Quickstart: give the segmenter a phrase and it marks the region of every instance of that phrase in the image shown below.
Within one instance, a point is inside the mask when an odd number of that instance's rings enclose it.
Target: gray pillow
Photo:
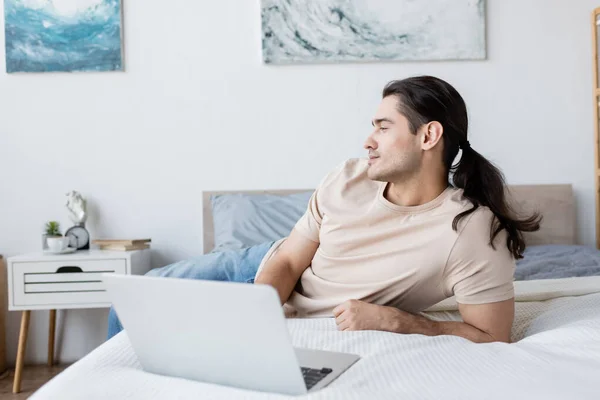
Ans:
[[[524,258],[517,261],[515,273],[515,280],[551,279],[600,275],[600,252],[593,247],[577,245],[538,245],[526,248],[524,254]]]
[[[274,241],[289,235],[296,223],[307,210],[309,200],[313,191],[287,195],[257,194],[224,194],[211,196],[211,201],[214,224],[214,234],[215,246],[212,252],[222,251],[229,249],[240,249],[267,242]]]

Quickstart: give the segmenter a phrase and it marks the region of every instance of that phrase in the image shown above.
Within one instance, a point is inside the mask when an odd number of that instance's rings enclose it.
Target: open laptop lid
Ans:
[[[108,294],[144,370],[153,373],[256,390],[293,394],[302,394],[307,392],[298,362],[289,335],[278,295],[272,286],[158,277],[102,274],[102,279],[106,286]]]

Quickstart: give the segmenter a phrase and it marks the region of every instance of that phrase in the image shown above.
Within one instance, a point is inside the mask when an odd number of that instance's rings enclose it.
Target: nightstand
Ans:
[[[55,255],[40,253],[10,257],[7,261],[8,283],[8,309],[12,311],[21,310],[22,314],[13,388],[13,394],[20,391],[21,381],[31,310],[50,310],[48,349],[48,365],[54,364],[54,347],[56,316],[56,309],[95,308],[107,308],[111,305],[99,276],[103,273],[142,275],[150,270],[150,249],[122,252],[98,250],[80,251],[71,254]]]

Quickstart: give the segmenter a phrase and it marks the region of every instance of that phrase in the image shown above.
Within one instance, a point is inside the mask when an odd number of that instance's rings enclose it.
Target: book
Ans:
[[[146,239],[98,239],[92,240],[92,244],[105,245],[138,245],[152,242],[150,238]]]
[[[126,251],[146,249],[150,248],[150,244],[148,243],[141,243],[139,244],[99,244],[99,248],[102,250],[122,251]]]

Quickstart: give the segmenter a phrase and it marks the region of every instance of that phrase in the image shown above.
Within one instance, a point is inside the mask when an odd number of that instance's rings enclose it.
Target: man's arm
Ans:
[[[414,333],[428,335],[451,335],[460,336],[477,343],[483,343],[499,341],[509,343],[514,314],[514,299],[501,302],[477,305],[459,304],[459,311],[464,322],[446,321],[432,321],[425,317],[414,315],[400,311],[395,322],[395,329],[401,333]]]
[[[278,292],[282,305],[288,300],[297,282],[302,274],[309,266],[318,248],[319,244],[306,238],[293,229],[289,236],[283,243],[274,256],[266,262],[263,268],[255,281],[255,284],[267,284],[273,286]]]
[[[444,321],[433,321],[425,317],[408,313],[393,307],[376,305],[356,300],[347,301],[333,310],[339,330],[380,330],[408,334],[420,334],[432,336],[443,335],[450,335],[459,336],[477,343],[496,342],[510,342],[510,337],[514,315],[514,298],[500,302],[476,305],[459,304],[459,311],[464,322]]]

